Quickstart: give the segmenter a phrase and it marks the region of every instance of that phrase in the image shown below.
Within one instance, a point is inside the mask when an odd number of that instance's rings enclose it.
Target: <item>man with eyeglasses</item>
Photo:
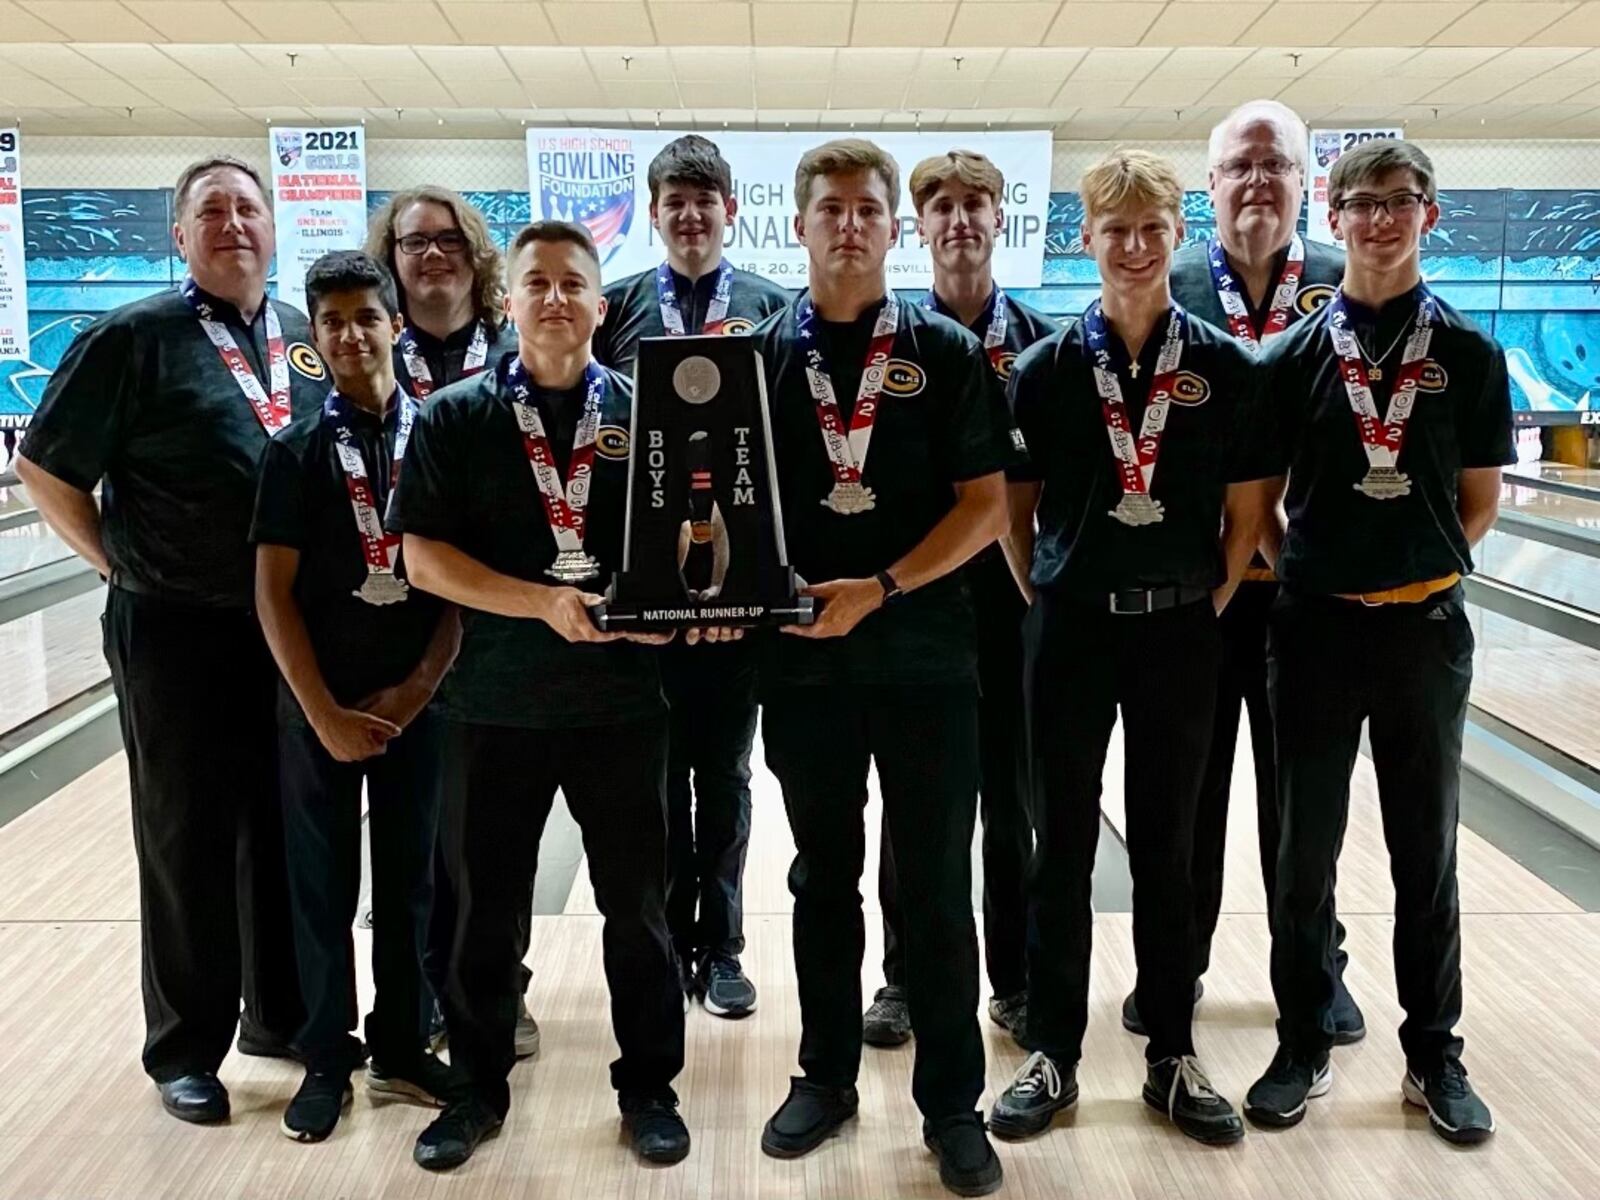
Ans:
[[[1303,238],[1296,228],[1301,209],[1308,139],[1305,125],[1293,110],[1273,100],[1256,100],[1236,109],[1211,131],[1209,185],[1216,221],[1215,235],[1186,246],[1174,256],[1171,279],[1172,296],[1183,307],[1256,351],[1329,301],[1344,273],[1344,255],[1334,248]],[[1196,817],[1192,864],[1196,933],[1197,1001],[1201,993],[1222,902],[1229,801],[1242,706],[1248,715],[1254,769],[1259,856],[1268,910],[1273,893],[1279,827],[1275,794],[1275,757],[1266,684],[1267,615],[1278,589],[1271,570],[1258,554],[1219,621],[1223,647],[1213,732]],[[1337,936],[1339,981],[1334,1010],[1336,1045],[1356,1042],[1366,1033],[1362,1013],[1344,986],[1343,926]],[[1123,1025],[1136,1035],[1144,1032],[1132,991],[1121,1008]]]
[[[1281,833],[1272,917],[1272,980],[1279,1011],[1277,1054],[1247,1095],[1246,1114],[1261,1125],[1293,1126],[1332,1084],[1328,1052],[1335,1039],[1334,866],[1347,818],[1350,775],[1366,722],[1395,891],[1394,958],[1406,1068],[1401,1088],[1407,1102],[1427,1109],[1434,1132],[1457,1145],[1484,1141],[1494,1132],[1494,1119],[1467,1079],[1455,1026],[1461,1014],[1460,928],[1456,865],[1460,759],[1474,648],[1460,581],[1473,568],[1471,549],[1496,519],[1502,465],[1514,462],[1505,356],[1488,334],[1434,294],[1421,279],[1420,244],[1440,218],[1432,162],[1415,143],[1383,140],[1364,145],[1338,159],[1330,179],[1331,227],[1349,250],[1344,282],[1327,307],[1268,346],[1262,367],[1278,413],[1288,478],[1280,513],[1262,541],[1283,585],[1270,617],[1269,681],[1276,735]]]

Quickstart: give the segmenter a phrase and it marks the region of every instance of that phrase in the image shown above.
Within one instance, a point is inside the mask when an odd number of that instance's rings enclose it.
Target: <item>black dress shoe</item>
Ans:
[[[912,1036],[908,1004],[904,988],[888,984],[876,992],[874,999],[863,1016],[863,1040],[866,1045],[881,1048],[890,1048],[905,1044]]]
[[[941,1182],[948,1190],[959,1196],[981,1196],[996,1191],[1003,1182],[1002,1166],[986,1135],[982,1115],[972,1112],[923,1122],[923,1142],[939,1158]]]
[[[1034,1052],[1024,1062],[1011,1083],[993,1104],[989,1119],[989,1128],[997,1136],[1010,1140],[1016,1140],[1037,1135],[1048,1128],[1057,1113],[1070,1109],[1078,1101],[1078,1087],[1075,1076],[1075,1064],[1065,1067],[1043,1052]]]
[[[1146,1031],[1137,1009],[1134,992],[1130,991],[1125,998],[1121,1010],[1121,1022],[1126,1031],[1137,1036],[1146,1036]],[[1197,979],[1195,984],[1194,1001],[1197,1006],[1204,994],[1203,980]]]
[[[808,1153],[834,1134],[847,1121],[855,1117],[859,1102],[855,1087],[831,1087],[814,1083],[802,1077],[793,1077],[788,1097],[764,1127],[761,1140],[762,1150],[771,1157],[794,1158]]]
[[[456,1167],[466,1162],[481,1142],[495,1135],[501,1127],[502,1119],[480,1100],[474,1097],[453,1102],[418,1136],[412,1156],[418,1165],[430,1170],[444,1170]]]
[[[676,1103],[653,1097],[623,1095],[619,1100],[624,1130],[629,1133],[634,1151],[647,1162],[663,1165],[677,1164],[688,1156],[691,1146],[690,1133],[677,1111]]]
[[[162,1103],[167,1112],[178,1119],[197,1124],[220,1122],[228,1119],[231,1111],[228,1093],[214,1072],[204,1072],[183,1076],[158,1084]]]

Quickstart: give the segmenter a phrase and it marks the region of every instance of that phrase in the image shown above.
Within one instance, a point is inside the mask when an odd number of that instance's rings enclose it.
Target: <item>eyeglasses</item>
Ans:
[[[1299,169],[1298,164],[1291,160],[1277,156],[1269,156],[1261,159],[1235,158],[1222,161],[1215,166],[1223,177],[1232,181],[1242,181],[1252,176],[1258,168],[1267,178],[1284,178]]]
[[[1428,197],[1422,192],[1402,192],[1383,198],[1364,196],[1357,196],[1341,199],[1332,206],[1344,215],[1356,221],[1367,222],[1376,218],[1377,214],[1381,211],[1396,219],[1405,219],[1416,213],[1428,203]]]
[[[406,255],[417,256],[424,254],[430,246],[434,246],[444,255],[460,254],[468,248],[467,236],[459,230],[447,230],[432,235],[420,233],[409,234],[397,239],[396,244],[399,250]]]

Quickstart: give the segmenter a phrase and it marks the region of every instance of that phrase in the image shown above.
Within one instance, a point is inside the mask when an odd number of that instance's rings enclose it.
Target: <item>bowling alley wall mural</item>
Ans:
[[[1600,411],[1600,191],[1502,189],[1441,192],[1441,221],[1424,245],[1424,273],[1440,295],[1490,329],[1506,349],[1519,424],[1577,423],[1585,412]],[[31,352],[24,362],[0,362],[0,428],[24,425],[40,401],[46,382],[70,342],[97,314],[181,281],[184,268],[171,243],[171,189],[23,189]],[[1076,316],[1096,292],[1095,268],[1078,239],[1082,210],[1075,193],[1052,194],[1042,288],[1018,290],[1018,299],[1059,317]],[[503,246],[529,218],[529,198],[524,191],[467,192]],[[1215,223],[1207,194],[1193,191],[1184,198],[1189,240],[1207,239]],[[376,210],[390,193],[368,190],[368,204]]]

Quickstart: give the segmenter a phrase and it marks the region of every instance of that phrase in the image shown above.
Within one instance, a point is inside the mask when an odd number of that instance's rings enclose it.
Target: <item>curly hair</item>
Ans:
[[[385,265],[396,279],[402,313],[406,310],[407,301],[395,258],[396,248],[395,226],[399,216],[412,205],[421,202],[435,203],[448,209],[468,242],[474,278],[473,296],[475,315],[494,329],[504,322],[503,300],[505,295],[503,259],[481,213],[460,194],[450,189],[434,186],[421,186],[396,192],[374,215],[369,225],[365,252]]]

